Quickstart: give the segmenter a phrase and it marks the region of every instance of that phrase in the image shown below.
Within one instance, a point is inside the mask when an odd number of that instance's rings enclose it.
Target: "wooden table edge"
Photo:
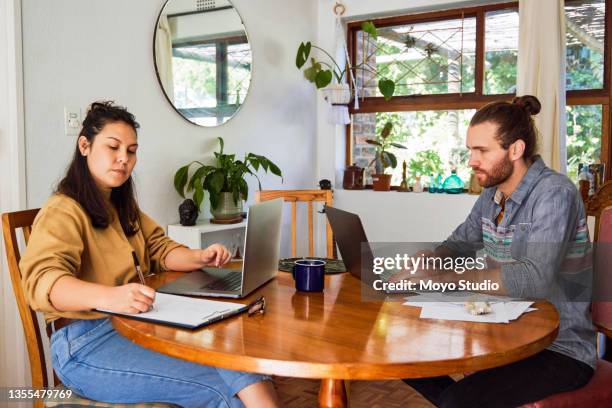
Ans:
[[[173,357],[195,363],[233,370],[288,377],[318,379],[361,380],[388,380],[406,378],[420,378],[482,370],[508,364],[531,356],[541,351],[551,344],[557,336],[559,327],[558,319],[556,329],[542,337],[511,351],[472,357],[468,359],[463,358],[438,361],[421,361],[417,363],[403,363],[387,364],[365,363],[361,364],[336,362],[332,363],[318,363],[282,360],[245,356],[223,353],[183,344],[179,350],[173,342],[143,334],[129,325],[130,319],[114,316],[111,319],[114,327],[118,332],[136,344],[148,349]],[[448,368],[449,364],[454,368],[451,372]]]

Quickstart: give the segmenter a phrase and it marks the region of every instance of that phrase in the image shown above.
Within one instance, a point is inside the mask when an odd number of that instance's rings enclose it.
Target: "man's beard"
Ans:
[[[495,186],[502,183],[508,179],[512,175],[513,169],[513,165],[511,160],[505,155],[504,158],[494,165],[490,172],[485,172],[484,170],[477,168],[473,171],[479,171],[485,174],[486,177],[484,181],[479,183],[482,187],[486,188],[490,187]]]

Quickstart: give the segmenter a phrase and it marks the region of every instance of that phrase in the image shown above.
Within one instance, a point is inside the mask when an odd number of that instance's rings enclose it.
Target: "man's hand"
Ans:
[[[226,264],[231,259],[231,255],[227,248],[220,244],[214,244],[205,249],[201,250],[200,257],[205,266],[212,266],[219,267]]]
[[[129,283],[124,285],[115,287],[109,287],[107,291],[107,295],[103,300],[100,308],[114,312],[135,314],[151,310],[155,297],[155,290],[150,287],[136,283]]]

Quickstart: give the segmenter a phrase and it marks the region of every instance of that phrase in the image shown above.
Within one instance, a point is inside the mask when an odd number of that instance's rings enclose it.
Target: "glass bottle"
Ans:
[[[429,177],[429,181],[428,192],[431,193],[436,193],[437,191],[437,187],[436,180],[433,173],[431,173]]]
[[[460,177],[456,175],[456,170],[454,167],[451,171],[451,175],[444,181],[443,185],[443,189],[446,193],[453,194],[458,194],[463,192],[464,184]]]

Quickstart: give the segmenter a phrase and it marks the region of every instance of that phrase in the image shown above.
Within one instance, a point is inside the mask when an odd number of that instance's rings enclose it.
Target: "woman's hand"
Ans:
[[[205,266],[214,266],[219,267],[226,264],[231,259],[231,255],[227,248],[220,244],[214,244],[205,249],[201,250],[200,255],[201,260]]]
[[[155,290],[147,286],[136,283],[129,283],[121,286],[113,287],[108,288],[108,294],[103,302],[102,308],[113,312],[128,313],[134,314],[148,311],[152,309],[155,297]]]

